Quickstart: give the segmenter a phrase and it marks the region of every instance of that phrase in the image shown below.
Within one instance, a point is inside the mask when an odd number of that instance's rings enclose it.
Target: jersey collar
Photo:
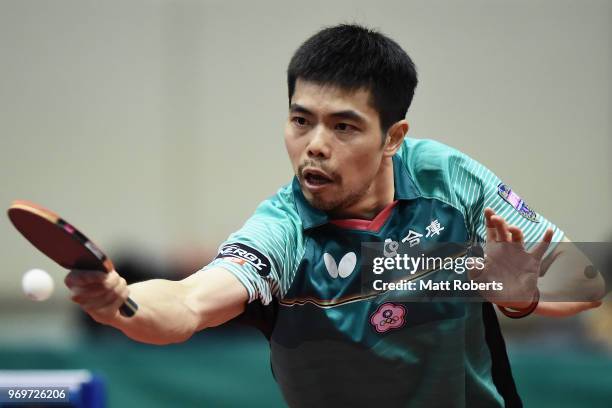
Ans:
[[[308,203],[303,194],[297,177],[294,177],[292,183],[292,189],[299,215],[302,221],[303,230],[311,229],[329,223],[329,216],[324,211],[314,208]],[[420,196],[418,189],[399,154],[394,154],[393,158],[394,190],[395,188],[394,200],[412,200]]]

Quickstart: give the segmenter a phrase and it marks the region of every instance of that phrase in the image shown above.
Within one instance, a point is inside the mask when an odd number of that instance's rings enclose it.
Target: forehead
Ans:
[[[371,105],[371,92],[367,89],[362,88],[355,90],[348,90],[332,85],[324,85],[309,81],[298,79],[296,82],[294,93],[289,104],[297,104],[304,107],[313,113],[321,115],[332,114],[335,112],[352,110],[372,121],[378,121],[378,113]]]

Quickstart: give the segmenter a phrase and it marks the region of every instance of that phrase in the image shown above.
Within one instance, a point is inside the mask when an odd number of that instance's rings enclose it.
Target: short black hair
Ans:
[[[368,89],[372,96],[371,106],[379,112],[382,133],[384,134],[392,124],[405,118],[408,109],[412,101],[417,83],[417,73],[413,62],[406,52],[394,41],[380,32],[356,24],[343,24],[324,28],[305,41],[295,52],[288,66],[287,74],[289,102],[293,96],[297,78],[325,85],[333,85],[347,90]]]

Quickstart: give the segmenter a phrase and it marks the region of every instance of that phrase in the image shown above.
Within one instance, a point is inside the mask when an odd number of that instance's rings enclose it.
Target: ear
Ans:
[[[383,148],[385,156],[393,156],[401,146],[407,133],[409,129],[408,121],[404,119],[397,122],[390,126],[387,132],[385,142]]]

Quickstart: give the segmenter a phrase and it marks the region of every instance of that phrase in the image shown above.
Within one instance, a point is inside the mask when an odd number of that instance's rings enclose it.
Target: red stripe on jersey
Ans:
[[[397,204],[399,200],[395,200],[384,208],[378,215],[371,220],[357,219],[346,219],[330,220],[329,222],[342,228],[371,231],[372,232],[378,232],[389,218],[394,208]]]

